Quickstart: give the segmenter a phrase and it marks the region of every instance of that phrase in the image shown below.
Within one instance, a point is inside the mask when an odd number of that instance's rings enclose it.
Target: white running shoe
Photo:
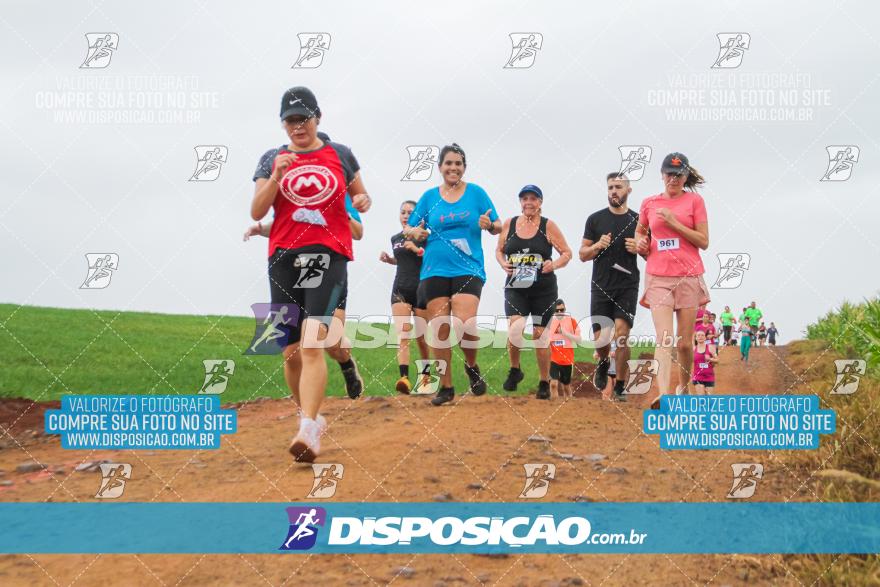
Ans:
[[[322,437],[326,432],[328,425],[324,415],[318,414],[315,421],[319,429],[319,433]],[[303,414],[301,409],[297,409],[297,416],[302,420]]]
[[[314,462],[320,451],[320,429],[318,423],[314,420],[303,418],[300,421],[300,427],[299,431],[292,441],[289,450],[297,462]]]

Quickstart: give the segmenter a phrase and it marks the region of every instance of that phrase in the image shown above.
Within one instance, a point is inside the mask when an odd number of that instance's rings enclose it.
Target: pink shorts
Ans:
[[[702,275],[696,276],[660,276],[646,273],[645,290],[639,304],[647,308],[654,306],[669,306],[675,310],[691,308],[696,308],[709,302],[710,297]]]

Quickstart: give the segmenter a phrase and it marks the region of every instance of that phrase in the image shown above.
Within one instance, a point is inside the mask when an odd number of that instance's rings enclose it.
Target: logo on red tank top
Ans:
[[[318,165],[307,165],[294,168],[286,172],[280,183],[282,194],[289,200],[299,206],[312,206],[322,203],[336,193],[338,185],[337,179],[328,168]]]

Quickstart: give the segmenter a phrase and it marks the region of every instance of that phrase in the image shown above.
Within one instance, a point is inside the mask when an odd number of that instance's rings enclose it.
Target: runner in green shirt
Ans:
[[[749,307],[747,307],[744,311],[745,316],[749,318],[752,332],[752,343],[755,343],[757,330],[763,315],[762,311],[756,307],[756,302],[752,301]]]
[[[731,311],[729,306],[725,306],[723,311],[720,316],[722,327],[725,345],[730,345],[732,336],[732,328],[736,321]]]

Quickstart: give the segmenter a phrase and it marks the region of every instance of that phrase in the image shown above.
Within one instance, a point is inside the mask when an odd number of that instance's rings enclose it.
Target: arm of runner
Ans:
[[[403,233],[405,238],[412,241],[424,241],[428,236],[430,234],[428,230],[424,228],[425,221],[422,219],[417,226],[408,226],[403,229]]]
[[[362,224],[353,218],[349,217],[349,224],[351,231],[353,240],[361,240],[363,236],[364,229]]]
[[[495,235],[499,234],[503,228],[500,219],[497,219],[497,214],[494,214],[496,216],[496,220],[492,220],[493,210],[491,207],[479,217],[479,225],[482,230],[487,230],[490,234]]]
[[[646,258],[650,251],[650,229],[647,225],[642,224],[642,220],[644,212],[644,208],[640,211],[639,220],[637,223],[635,232],[636,248],[637,253],[644,258]]]
[[[348,186],[348,191],[351,195],[352,206],[361,213],[365,213],[370,209],[372,201],[363,183],[359,171],[355,173],[354,177]]]
[[[572,252],[564,236],[556,223],[552,221],[548,221],[547,226],[547,236],[552,246],[556,249],[559,254],[558,258],[551,262],[546,260],[543,270],[544,273],[548,273],[564,267],[568,264],[572,257]]]
[[[265,223],[258,222],[250,226],[246,231],[243,238],[244,241],[248,241],[252,236],[260,236],[267,237],[269,236],[274,218]]]
[[[605,249],[611,245],[611,234],[608,233],[601,236],[598,241],[594,242],[587,239],[582,239],[582,244],[579,253],[579,258],[584,262],[594,259]]]
[[[504,248],[510,228],[511,219],[507,219],[503,224],[498,240],[495,253],[496,259],[504,271],[509,275],[511,275],[513,271],[513,267],[508,261],[504,252]]]
[[[279,182],[289,167],[296,159],[296,155],[292,153],[287,153],[276,156],[274,160],[274,167],[269,178],[267,179],[260,177],[255,180],[255,192],[251,209],[251,216],[253,220],[258,221],[265,217],[272,205],[277,194]]]

